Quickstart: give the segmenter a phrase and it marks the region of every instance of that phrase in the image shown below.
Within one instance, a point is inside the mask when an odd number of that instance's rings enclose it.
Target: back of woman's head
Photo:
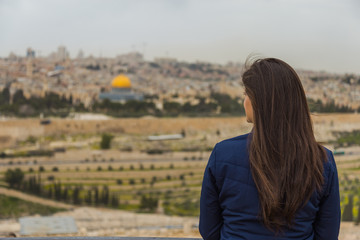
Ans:
[[[300,79],[294,70],[286,63],[278,59],[267,58],[255,61],[243,74],[243,81],[246,93],[250,99],[253,111],[252,120],[254,124],[251,141],[249,147],[249,155],[252,174],[259,194],[260,206],[260,215],[265,225],[269,228],[277,231],[286,225],[290,226],[298,209],[304,205],[311,196],[315,189],[320,189],[323,182],[323,162],[325,155],[323,148],[316,142],[313,132],[311,119],[304,91]]]

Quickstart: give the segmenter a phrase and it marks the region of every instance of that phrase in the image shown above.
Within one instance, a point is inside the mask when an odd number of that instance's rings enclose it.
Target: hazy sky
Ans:
[[[58,45],[65,45],[73,58],[81,48],[87,55],[115,57],[114,56],[136,50],[144,54],[149,61],[155,57],[171,57],[188,61],[206,61],[224,63],[231,61],[244,62],[248,54],[257,53],[263,56],[280,58],[297,68],[317,70],[325,70],[331,72],[351,72],[360,74],[360,0],[354,0],[153,0],[0,0],[0,57],[6,57],[12,51],[17,54],[24,55],[27,47],[31,47],[43,56],[57,50]]]

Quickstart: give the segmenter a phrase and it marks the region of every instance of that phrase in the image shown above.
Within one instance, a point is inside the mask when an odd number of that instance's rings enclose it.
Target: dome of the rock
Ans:
[[[132,90],[132,86],[131,82],[129,78],[123,74],[120,74],[112,80],[111,85],[111,91],[107,92],[100,92],[99,95],[99,99],[103,100],[107,99],[113,102],[120,102],[124,103],[124,102],[132,100],[141,101],[144,99],[143,94],[135,92]]]
[[[130,79],[126,76],[122,74],[119,75],[113,79],[111,84],[112,88],[131,88],[131,83]]]

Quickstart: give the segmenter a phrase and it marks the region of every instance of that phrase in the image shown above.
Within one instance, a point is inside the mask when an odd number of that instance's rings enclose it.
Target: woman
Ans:
[[[243,74],[243,82],[245,89],[245,96],[244,105],[247,121],[254,124],[251,133],[220,142],[214,148],[205,171],[200,202],[200,219],[199,230],[205,240],[220,239],[248,239],[252,240],[285,239],[324,239],[329,240],[338,239],[340,220],[340,209],[338,180],[336,167],[332,153],[317,143],[314,137],[310,115],[304,91],[299,78],[294,70],[288,64],[278,59],[269,58],[255,61]]]

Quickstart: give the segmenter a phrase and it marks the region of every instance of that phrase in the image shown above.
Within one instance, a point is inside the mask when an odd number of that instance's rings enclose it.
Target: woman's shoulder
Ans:
[[[245,134],[241,135],[235,137],[223,140],[216,144],[216,148],[220,148],[224,147],[233,146],[234,144],[237,145],[240,143],[247,143],[250,133]]]
[[[325,147],[323,147],[325,151],[326,155],[326,159],[324,159],[324,164],[323,162],[324,169],[323,173],[324,179],[324,187],[322,191],[322,195],[324,196],[328,195],[332,185],[336,182],[338,181],[337,169],[336,164],[332,151],[328,149]]]
[[[216,144],[213,151],[215,152],[217,156],[224,156],[222,157],[229,156],[233,156],[241,154],[247,154],[247,145],[250,134],[248,133],[243,135],[242,135],[224,140]]]
[[[325,147],[323,147],[325,151],[326,155],[326,159],[324,159],[324,167],[325,171],[329,171],[332,172],[336,171],[336,165],[334,157],[332,151]]]

